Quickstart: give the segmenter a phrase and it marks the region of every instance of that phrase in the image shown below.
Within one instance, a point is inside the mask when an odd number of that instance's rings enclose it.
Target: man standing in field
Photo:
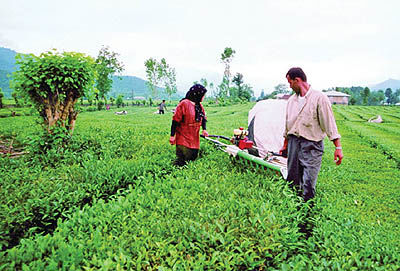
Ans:
[[[288,159],[288,172],[287,181],[289,181],[291,186],[301,191],[304,201],[307,201],[315,196],[315,191],[316,183],[321,164],[324,149],[323,140],[326,135],[332,141],[335,147],[334,159],[337,165],[340,165],[343,158],[340,136],[338,132],[330,101],[326,95],[319,91],[313,90],[308,82],[305,74],[301,68],[294,67],[287,72],[286,77],[291,89],[295,92],[288,100],[286,111],[286,122],[284,136],[284,145],[280,151],[282,153],[287,151]]]
[[[165,100],[161,100],[163,101],[159,104],[159,114],[163,114],[165,113],[166,105]]]

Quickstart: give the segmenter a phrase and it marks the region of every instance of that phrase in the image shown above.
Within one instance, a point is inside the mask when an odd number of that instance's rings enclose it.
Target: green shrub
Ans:
[[[97,110],[100,110],[98,111],[103,110],[104,106],[104,102],[101,100],[99,100],[97,104]]]
[[[122,105],[123,107],[123,96],[121,95],[119,95],[116,100],[116,105],[119,109]]]

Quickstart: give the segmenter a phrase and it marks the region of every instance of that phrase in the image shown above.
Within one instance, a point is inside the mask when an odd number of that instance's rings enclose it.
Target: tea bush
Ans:
[[[334,106],[345,157],[341,166],[336,166],[333,161],[334,144],[325,141],[325,152],[317,186],[317,195],[312,210],[287,187],[285,181],[267,172],[260,172],[233,162],[225,154],[202,141],[199,159],[182,169],[173,168],[174,147],[168,145],[171,114],[161,115],[153,114],[154,108],[134,107],[124,116],[116,116],[111,112],[82,113],[78,119],[75,137],[68,149],[45,157],[28,156],[17,159],[0,158],[1,193],[8,196],[1,198],[2,235],[3,249],[0,255],[0,270],[89,270],[93,269],[120,270],[400,270],[400,231],[399,222],[400,174],[397,161],[398,155],[396,143],[399,137],[400,109],[393,107],[354,107]],[[230,136],[233,129],[247,124],[247,115],[252,103],[220,107],[206,107],[209,133]],[[25,144],[24,138],[33,137],[38,133],[31,117],[20,117],[11,122],[7,119],[0,119],[0,134]],[[378,114],[388,121],[382,124],[366,123],[367,119]],[[20,239],[10,246],[9,232],[21,230]]]
[[[300,208],[300,200],[292,194],[284,182],[264,173],[259,175],[251,171],[241,173],[229,163],[221,164],[217,161],[226,158],[225,154],[211,151],[207,160],[204,156],[195,163],[191,163],[186,170],[175,169],[163,179],[161,177],[154,179],[149,176],[140,178],[141,185],[129,188],[124,194],[107,203],[101,200],[96,202],[92,207],[76,212],[67,221],[59,224],[55,233],[34,240],[24,240],[20,247],[8,251],[8,256],[12,263],[11,268],[26,268],[30,270],[38,270],[58,268],[71,269],[78,266],[82,268],[137,269],[155,269],[159,267],[175,269],[210,269],[215,270],[264,268],[276,266],[302,249],[298,227],[305,213],[296,211]],[[205,168],[215,168],[219,170],[205,170]]]
[[[143,137],[150,137],[154,139],[162,137],[158,131],[153,133],[145,126],[134,126],[125,130],[126,120],[120,119],[105,126],[103,120],[97,120],[89,117],[87,130],[81,133],[77,127],[77,134],[66,149],[51,149],[45,154],[32,152],[39,146],[29,146],[30,154],[18,159],[0,158],[2,179],[1,188],[1,193],[11,197],[1,197],[0,213],[3,218],[0,223],[1,238],[0,243],[3,249],[17,244],[20,238],[42,232],[51,231],[55,226],[57,219],[65,217],[72,206],[81,206],[92,201],[93,198],[105,198],[130,184],[134,184],[137,177],[157,172],[160,167],[171,167],[170,162],[173,155],[166,155],[158,150],[159,144],[155,146],[152,140],[143,145]],[[21,120],[20,124],[14,121],[13,132],[18,140],[23,141],[20,133],[26,123]],[[36,144],[41,138],[29,141]],[[5,134],[12,133],[5,128]],[[109,116],[114,120],[119,116]],[[34,133],[26,137],[35,137]],[[153,130],[159,130],[155,126]],[[35,128],[35,133],[39,132]]]
[[[317,191],[317,202],[313,211],[312,220],[313,229],[311,237],[307,240],[306,245],[308,252],[306,257],[297,256],[289,262],[293,265],[285,264],[289,269],[297,264],[306,270],[397,270],[400,266],[400,250],[397,245],[400,241],[400,234],[398,206],[398,199],[400,195],[400,174],[394,161],[387,159],[385,155],[376,151],[368,142],[360,140],[359,135],[339,122],[345,159],[339,168],[333,162],[333,144],[326,142],[326,153],[331,155],[324,155],[323,164],[318,180]]]

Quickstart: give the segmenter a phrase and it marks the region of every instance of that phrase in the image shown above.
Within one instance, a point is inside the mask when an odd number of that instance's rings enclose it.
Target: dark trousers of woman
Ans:
[[[288,140],[288,172],[287,181],[289,181],[290,186],[300,192],[304,200],[307,201],[315,196],[315,190],[317,179],[321,164],[324,149],[323,140],[317,142],[308,140],[301,137],[297,137],[293,135],[289,135]]]
[[[176,157],[177,157],[174,163],[174,165],[180,166],[184,166],[189,161],[194,161],[198,156],[199,149],[194,149],[188,148],[184,146],[180,145],[176,145]]]

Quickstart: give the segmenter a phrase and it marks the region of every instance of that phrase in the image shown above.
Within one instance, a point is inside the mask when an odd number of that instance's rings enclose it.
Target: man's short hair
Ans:
[[[301,81],[307,82],[307,79],[306,75],[303,70],[299,67],[293,67],[287,72],[286,77],[289,76],[290,79],[293,80],[297,77],[298,77],[303,80]]]

